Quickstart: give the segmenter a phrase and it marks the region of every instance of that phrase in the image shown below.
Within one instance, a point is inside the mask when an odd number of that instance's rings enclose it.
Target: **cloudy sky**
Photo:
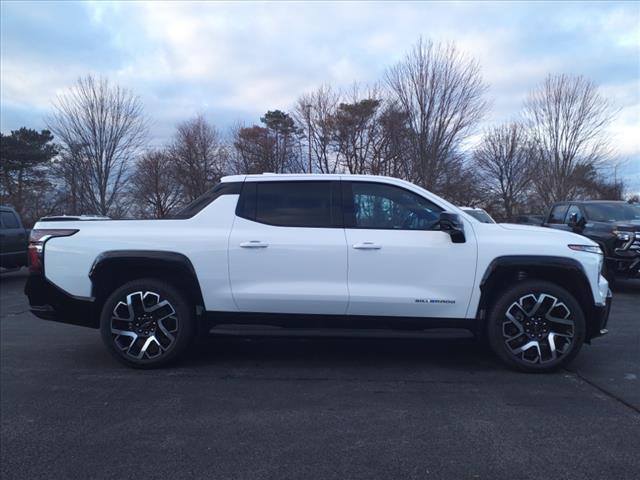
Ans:
[[[139,94],[154,125],[152,143],[161,144],[171,136],[176,123],[201,112],[224,131],[235,122],[255,123],[267,109],[289,109],[298,96],[326,82],[344,88],[355,82],[373,83],[382,79],[385,69],[402,58],[419,37],[441,41],[452,41],[481,63],[491,108],[482,127],[516,118],[527,93],[550,73],[568,73],[592,78],[620,112],[611,128],[617,154],[624,163],[619,169],[634,191],[640,191],[640,2],[550,2],[428,3],[372,2],[192,3],[23,2],[1,1],[0,23],[0,129],[4,132],[24,126],[43,128],[54,97],[67,89],[79,76],[90,73],[106,76]]]

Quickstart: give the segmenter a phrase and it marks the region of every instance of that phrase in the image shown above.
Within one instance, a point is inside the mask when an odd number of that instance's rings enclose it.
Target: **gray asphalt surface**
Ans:
[[[25,272],[0,275],[0,412],[1,416],[0,473],[1,478],[83,478],[341,479],[514,478],[640,479],[640,282],[627,282],[615,293],[609,335],[585,347],[568,370],[546,375],[526,375],[507,370],[470,340],[346,340],[216,339],[202,342],[187,359],[175,368],[157,371],[134,371],[121,366],[104,351],[97,331],[39,320],[29,314],[22,291]]]

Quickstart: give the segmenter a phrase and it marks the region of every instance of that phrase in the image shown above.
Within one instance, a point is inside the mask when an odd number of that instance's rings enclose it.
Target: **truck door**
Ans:
[[[245,312],[308,314],[345,314],[348,301],[347,278],[347,250],[342,221],[339,181],[273,181],[269,180],[253,181],[247,180],[243,187],[229,241],[229,270],[233,297],[239,310]]]
[[[350,297],[348,313],[355,315],[377,315],[443,318],[464,318],[472,294],[475,277],[477,253],[476,240],[471,226],[464,219],[466,230],[466,243],[453,243],[449,234],[438,229],[439,214],[443,209],[429,200],[411,191],[395,185],[363,181],[344,181],[343,198],[345,202],[345,231],[348,247],[348,281]]]

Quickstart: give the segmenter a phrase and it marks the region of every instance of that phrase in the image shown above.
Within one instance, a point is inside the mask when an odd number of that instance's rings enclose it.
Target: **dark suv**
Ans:
[[[575,201],[555,203],[552,207],[543,226],[570,231],[586,236],[599,244],[605,255],[604,275],[611,282],[620,277],[627,278],[640,278],[640,205],[619,201]]]
[[[10,269],[17,268],[27,265],[27,250],[29,231],[23,227],[20,217],[14,209],[9,207],[0,206],[0,267]]]

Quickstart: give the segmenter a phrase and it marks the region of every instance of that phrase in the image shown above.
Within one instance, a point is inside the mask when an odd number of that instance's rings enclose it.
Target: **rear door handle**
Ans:
[[[382,248],[381,245],[373,243],[374,242],[361,242],[363,243],[358,243],[353,245],[354,250],[355,249],[368,250],[378,250]]]
[[[240,247],[245,248],[264,248],[268,247],[268,244],[258,240],[253,240],[249,241],[240,243]]]

